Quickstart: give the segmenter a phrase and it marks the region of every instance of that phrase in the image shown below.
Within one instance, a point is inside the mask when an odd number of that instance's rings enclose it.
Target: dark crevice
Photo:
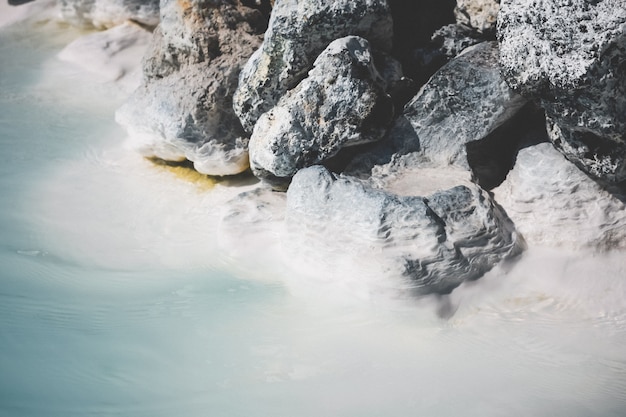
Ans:
[[[543,111],[532,104],[528,104],[513,117],[494,130],[483,139],[466,143],[467,160],[476,182],[485,190],[490,190],[500,185],[514,166],[518,151],[525,147],[548,141],[545,125],[545,117]]]

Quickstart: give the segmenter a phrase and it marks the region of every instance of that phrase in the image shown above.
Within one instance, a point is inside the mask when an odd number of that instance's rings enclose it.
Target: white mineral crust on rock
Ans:
[[[325,265],[327,272],[336,268],[362,271],[364,281],[380,276],[391,277],[389,281],[377,284],[418,294],[432,292],[447,293],[466,280],[478,278],[501,260],[519,252],[521,243],[506,216],[491,200],[489,195],[473,184],[463,185],[435,192],[427,197],[415,196],[400,196],[373,188],[354,178],[334,175],[320,165],[300,170],[294,177],[287,194],[287,231],[286,248],[292,261],[309,265]]]
[[[549,143],[543,143],[520,150],[514,168],[507,177],[504,183],[494,190],[495,199],[504,209],[529,244],[541,246],[561,246],[571,248],[613,249],[626,247],[626,207],[622,201],[603,189],[569,161]]]

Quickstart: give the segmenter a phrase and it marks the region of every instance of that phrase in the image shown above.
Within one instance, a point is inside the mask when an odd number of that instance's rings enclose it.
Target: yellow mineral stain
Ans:
[[[211,190],[219,181],[219,177],[212,177],[197,171],[193,168],[193,163],[187,160],[179,162],[166,161],[158,158],[146,158],[153,163],[155,167],[162,169],[172,174],[182,180],[192,183],[202,190]]]

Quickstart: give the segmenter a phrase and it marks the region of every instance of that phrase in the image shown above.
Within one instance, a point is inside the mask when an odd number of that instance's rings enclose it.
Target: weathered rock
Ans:
[[[75,25],[83,27],[109,28],[122,23],[129,19],[139,23],[150,26],[156,26],[159,22],[159,0],[60,0],[61,10],[61,15],[63,19]]]
[[[454,12],[457,23],[465,25],[475,29],[481,33],[495,32],[497,18],[500,6],[500,0],[457,0]]]
[[[451,24],[440,28],[432,34],[431,45],[448,60],[452,59],[458,55],[464,50],[469,47],[486,41],[486,39],[480,36],[480,34],[467,26],[459,24]]]
[[[518,252],[521,244],[506,217],[492,202],[487,194],[475,185],[461,186],[435,193],[428,197],[396,195],[372,188],[353,178],[333,175],[323,167],[317,166],[301,170],[294,177],[287,194],[287,224],[289,240],[288,248],[294,260],[328,265],[331,270],[337,264],[348,263],[350,267],[366,271],[373,270],[394,281],[394,285],[414,293],[447,293],[464,281],[478,278],[501,260]]]
[[[232,93],[236,87],[240,70],[246,60],[261,43],[261,36],[265,23],[259,11],[242,5],[239,0],[197,1],[184,2],[165,0],[161,4],[162,22],[155,32],[151,49],[144,60],[144,82],[116,114],[117,121],[126,127],[131,137],[132,144],[142,155],[174,161],[189,159],[200,173],[212,175],[230,175],[244,171],[248,168],[247,137],[232,109]]]
[[[375,68],[368,42],[362,38],[351,36],[333,41],[318,57],[308,77],[282,97],[276,106],[260,117],[254,129],[250,142],[250,162],[253,173],[278,188],[284,187],[291,177],[301,168],[321,163],[333,156],[343,147],[379,140],[384,134],[394,114],[391,99],[384,91],[384,81]]]
[[[520,150],[514,167],[502,185],[494,190],[495,199],[506,211],[528,243],[541,246],[562,246],[572,248],[591,247],[597,249],[622,249],[626,247],[626,207],[624,203],[603,189],[564,157],[549,143],[541,143]]]
[[[396,123],[397,127],[391,132],[406,135],[406,141],[418,142],[411,147],[419,148],[423,155],[432,161],[442,165],[455,164],[468,167],[466,157],[466,144],[483,138],[513,115],[525,104],[526,100],[511,90],[500,75],[497,63],[498,51],[496,42],[486,42],[469,48],[462,54],[441,68],[406,106],[403,115]]]
[[[337,1],[317,0],[302,2],[291,0],[277,0],[271,16],[269,26],[262,45],[253,55],[242,70],[238,87],[234,95],[234,108],[246,131],[251,132],[260,116],[271,109],[287,91],[296,86],[306,75],[311,68],[315,59],[333,40],[350,35],[365,37],[374,47],[383,51],[390,51],[392,38],[392,23],[390,11],[386,0],[341,0]]]
[[[500,60],[504,76],[510,86],[529,98],[539,99],[546,112],[550,137],[555,146],[569,159],[590,175],[604,180],[618,182],[626,179],[626,0],[585,1],[503,0],[498,23],[498,38],[500,42]]]

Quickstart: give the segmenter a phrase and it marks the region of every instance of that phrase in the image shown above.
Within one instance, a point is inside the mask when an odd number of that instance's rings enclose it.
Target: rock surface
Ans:
[[[538,99],[546,111],[549,135],[555,146],[582,169],[594,177],[613,182],[626,181],[626,31],[626,0],[585,1],[503,0],[498,23],[498,38],[500,42],[500,60],[505,78],[510,86],[529,98]]]
[[[159,0],[60,0],[61,8],[61,15],[64,20],[81,27],[94,27],[98,29],[109,28],[122,23],[128,20],[132,20],[139,23],[150,26],[156,26],[159,22]]]
[[[273,9],[269,24],[263,43],[246,64],[241,73],[238,87],[234,95],[234,108],[246,131],[251,132],[260,116],[271,109],[287,91],[295,87],[312,67],[314,60],[333,40],[350,35],[356,35],[367,39],[373,47],[385,51],[390,51],[392,39],[392,20],[387,0],[339,0],[335,1],[317,0],[302,2],[291,0],[277,0]]]
[[[496,28],[497,17],[500,7],[500,0],[457,0],[454,12],[457,23],[473,28],[481,33],[494,32]]]
[[[511,117],[525,104],[526,100],[511,90],[501,76],[497,65],[498,49],[496,42],[486,42],[467,49],[459,56],[440,69],[406,106],[403,115],[397,122],[392,134],[405,135],[405,142],[416,142],[405,145],[419,150],[426,158],[440,165],[454,164],[467,167],[466,150],[465,146],[468,142],[480,140]]]
[[[494,190],[495,199],[506,211],[528,243],[533,245],[550,246],[562,246],[572,248],[590,247],[597,249],[626,249],[626,207],[623,202],[603,189],[594,181],[572,164],[549,143],[541,143],[520,150],[514,167],[503,184]]]
[[[141,59],[152,38],[152,33],[139,25],[128,21],[110,29],[89,34],[79,38],[67,45],[58,55],[59,59],[73,63],[87,71],[98,75],[102,81],[107,82],[114,81],[123,86],[127,92],[131,92],[137,88],[141,81]]]
[[[402,283],[394,284],[415,294],[432,293],[447,293],[464,281],[478,278],[500,260],[517,253],[520,244],[512,227],[502,212],[493,204],[488,195],[476,186],[460,186],[433,194],[426,198],[418,196],[399,196],[374,189],[353,178],[333,175],[320,165],[301,170],[297,173],[287,193],[287,229],[291,240],[287,247],[293,252],[292,259],[305,262],[330,262],[329,267],[333,268],[334,259],[343,262],[349,261],[352,268],[381,271],[388,275],[401,277]]]
[[[162,23],[155,31],[151,48],[144,60],[144,82],[116,114],[117,121],[126,127],[131,137],[132,145],[144,156],[173,161],[190,160],[199,172],[210,175],[229,175],[241,172],[248,168],[247,137],[232,109],[232,93],[236,87],[240,69],[247,59],[260,44],[265,22],[259,11],[242,5],[239,0],[199,1],[184,2],[165,0],[161,3]]]
[[[379,140],[384,135],[393,115],[393,106],[390,97],[384,92],[385,82],[375,68],[369,44],[365,39],[353,35],[332,42],[318,57],[308,77],[282,97],[276,106],[262,115],[256,124],[250,142],[250,161],[253,174],[277,187],[285,186],[298,169],[321,163],[335,155],[344,147]]]

